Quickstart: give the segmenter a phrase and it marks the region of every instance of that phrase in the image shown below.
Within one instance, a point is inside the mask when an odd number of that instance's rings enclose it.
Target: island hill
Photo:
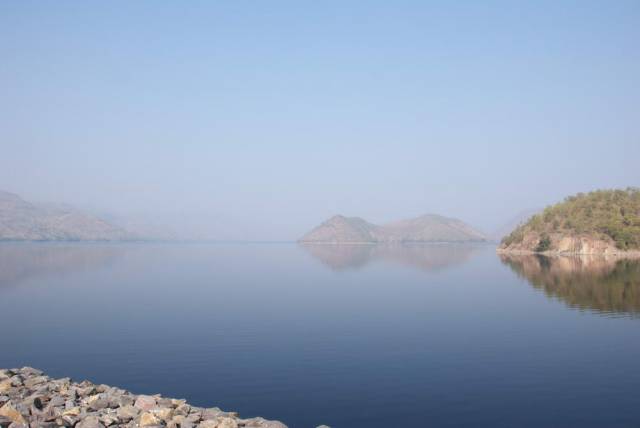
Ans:
[[[12,193],[0,191],[0,240],[19,241],[118,241],[135,239],[134,235],[117,226],[95,216],[66,205],[38,204],[27,202],[17,195]]]
[[[599,190],[585,194],[581,193],[567,198],[562,202],[547,208],[518,227],[502,240],[497,252],[504,253],[583,254],[594,254],[628,256],[640,256],[640,189],[630,188],[624,190]]]
[[[486,236],[460,220],[432,214],[428,214],[412,219],[399,221],[383,225],[376,225],[358,217],[347,217],[340,215],[334,216],[313,229],[301,238],[298,242],[305,243],[357,244],[393,243],[414,242],[487,242]]]

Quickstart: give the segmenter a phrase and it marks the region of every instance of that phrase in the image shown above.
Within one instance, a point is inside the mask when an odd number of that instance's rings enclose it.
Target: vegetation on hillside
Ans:
[[[534,216],[526,223],[518,227],[509,235],[502,240],[503,245],[522,242],[525,235],[530,232],[535,232],[541,236],[539,251],[544,251],[544,247],[548,247],[550,234],[585,235],[601,238],[611,238],[615,243],[616,247],[622,250],[640,249],[640,188],[628,188],[624,190],[599,190],[587,193],[581,193],[567,198],[562,202],[546,208],[543,212]]]

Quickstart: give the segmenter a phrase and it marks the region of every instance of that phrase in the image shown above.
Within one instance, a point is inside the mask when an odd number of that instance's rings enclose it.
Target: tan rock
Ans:
[[[157,417],[165,421],[168,421],[172,419],[173,415],[173,409],[167,408],[160,408],[156,410],[154,408],[153,412]]]
[[[12,388],[12,383],[11,379],[7,379],[0,382],[0,393],[5,392]]]
[[[64,411],[62,414],[64,416],[79,416],[81,412],[81,411],[80,407],[74,407]]]
[[[100,394],[94,394],[96,395],[92,395],[86,398],[85,401],[88,404],[90,404],[95,401],[102,397],[101,396]]]
[[[19,412],[8,402],[0,409],[0,416],[4,416],[10,419],[14,422],[20,424],[26,424],[26,421],[22,414]]]
[[[146,411],[150,410],[155,407],[157,402],[155,397],[144,395],[139,395],[134,404],[134,406],[138,408]]]
[[[216,428],[238,428],[238,425],[237,420],[230,417],[221,417],[216,419],[217,423]]]
[[[139,426],[144,427],[161,425],[161,421],[153,414],[149,412],[145,412],[140,416],[139,425]]]

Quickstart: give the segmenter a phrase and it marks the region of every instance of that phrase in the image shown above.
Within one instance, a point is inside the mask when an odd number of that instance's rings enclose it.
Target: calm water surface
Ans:
[[[491,246],[300,246],[293,244],[4,244],[0,245],[0,367],[35,366],[58,378],[66,376],[119,386],[136,392],[186,398],[195,404],[239,411],[242,416],[260,416],[282,420],[293,428],[325,424],[335,427],[457,426],[524,427],[640,427],[640,268],[637,263],[587,259],[548,259],[536,257],[498,257]]]

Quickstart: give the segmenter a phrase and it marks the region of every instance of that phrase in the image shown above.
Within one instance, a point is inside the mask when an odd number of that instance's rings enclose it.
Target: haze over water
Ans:
[[[291,244],[19,244],[0,244],[0,322],[10,334],[3,334],[0,367],[32,365],[55,377],[69,376],[122,387],[137,393],[160,393],[169,397],[183,397],[197,405],[212,406],[281,420],[292,427],[313,427],[322,423],[335,427],[443,426],[499,426],[628,427],[640,422],[640,373],[636,367],[640,352],[640,269],[637,262],[596,259],[549,259],[541,257],[498,257],[492,246],[477,245],[345,246],[301,246]]]
[[[0,2],[0,83],[0,190],[16,193],[29,201],[64,202],[146,232],[145,236],[203,240],[295,240],[331,215],[359,216],[377,224],[433,213],[460,219],[489,235],[523,212],[540,209],[578,192],[640,185],[640,82],[640,3],[636,0],[533,1],[516,3],[502,0],[477,2],[425,1],[287,1],[265,2],[219,1],[167,2],[114,0],[106,3],[69,1],[43,2],[25,0]]]

